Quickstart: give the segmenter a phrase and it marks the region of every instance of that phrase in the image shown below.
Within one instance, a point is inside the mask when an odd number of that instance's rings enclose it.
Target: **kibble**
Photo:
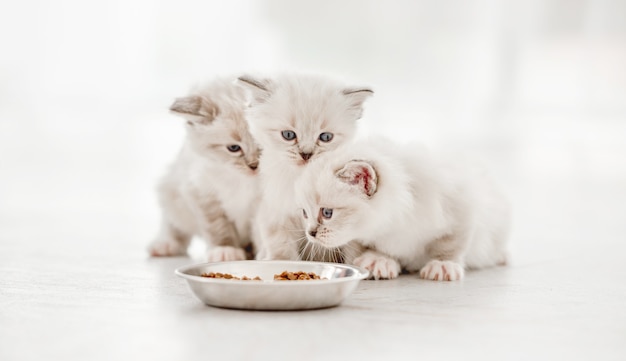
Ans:
[[[281,281],[286,280],[290,281],[297,280],[316,280],[323,279],[320,276],[312,272],[301,272],[303,271],[295,272],[284,271],[280,274],[274,275],[274,280],[278,280]]]
[[[279,281],[287,281],[310,280],[324,280],[327,278],[322,278],[318,275],[313,272],[305,272],[301,271],[295,272],[283,271],[282,273],[274,275],[274,280]],[[209,273],[203,273],[199,276],[204,277],[218,279],[245,280],[255,280],[259,281],[263,279],[257,276],[253,278],[248,277],[244,275],[241,278],[228,273],[211,272]]]
[[[261,280],[261,278],[257,276],[253,278],[250,278],[244,275],[241,278],[233,275],[232,274],[215,272],[212,272],[208,273],[203,273],[199,276],[209,278],[223,279],[244,280]]]

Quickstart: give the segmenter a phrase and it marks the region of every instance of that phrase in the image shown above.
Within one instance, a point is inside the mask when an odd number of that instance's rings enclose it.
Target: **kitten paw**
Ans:
[[[187,250],[181,243],[174,240],[157,240],[149,244],[148,251],[152,257],[159,257],[178,256],[185,255]]]
[[[208,262],[236,261],[241,260],[246,260],[246,256],[244,250],[240,248],[229,246],[218,246],[210,249],[207,253],[207,258]]]
[[[461,280],[464,276],[464,271],[463,267],[459,264],[455,262],[451,261],[447,261],[431,260],[420,270],[420,277],[424,279],[432,280],[437,281],[454,281]]]
[[[378,253],[374,252],[366,252],[353,260],[353,264],[366,269],[370,271],[370,278],[374,278],[375,280],[384,279],[392,279],[398,277],[401,271],[401,267],[398,261]]]

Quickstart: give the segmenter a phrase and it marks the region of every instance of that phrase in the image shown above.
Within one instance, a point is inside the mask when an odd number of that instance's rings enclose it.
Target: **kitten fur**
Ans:
[[[176,99],[170,108],[173,113],[185,119],[186,137],[180,153],[158,185],[158,195],[162,211],[162,224],[159,234],[149,247],[151,256],[172,256],[185,254],[193,236],[198,236],[206,241],[208,246],[207,260],[214,261],[242,260],[251,257],[243,251],[251,242],[251,223],[259,196],[258,172],[260,149],[249,131],[245,116],[245,110],[249,104],[245,92],[230,79],[217,79],[192,92],[188,96]]]
[[[466,160],[438,156],[415,144],[397,145],[387,140],[374,140],[370,139],[318,159],[307,168],[296,184],[298,205],[301,221],[307,231],[307,241],[329,248],[342,250],[344,261],[368,269],[374,279],[389,279],[397,277],[403,269],[412,273],[419,270],[422,278],[442,281],[463,279],[465,268],[474,269],[505,264],[507,255],[506,246],[510,220],[508,203],[489,176],[481,167]]]
[[[255,223],[259,241],[259,253],[256,259],[298,259],[303,257],[301,246],[306,243],[304,233],[298,218],[293,214],[296,207],[294,200],[295,196],[293,185],[296,179],[312,160],[352,140],[356,132],[356,123],[362,114],[364,101],[374,92],[367,87],[348,87],[338,81],[322,76],[303,74],[291,74],[277,77],[273,79],[255,78],[247,75],[239,78],[239,84],[249,90],[253,103],[246,113],[253,135],[264,149],[261,159],[263,166],[260,170],[262,197]],[[294,139],[287,139],[282,135],[285,131],[292,132]]]

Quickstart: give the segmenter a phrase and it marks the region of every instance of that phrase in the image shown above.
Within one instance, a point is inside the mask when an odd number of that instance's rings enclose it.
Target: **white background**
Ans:
[[[519,207],[546,211],[547,199],[529,199],[536,187],[552,187],[558,194],[576,178],[589,183],[572,190],[589,196],[607,182],[624,184],[623,146],[626,130],[626,3],[618,0],[562,1],[440,1],[327,1],[305,2],[281,1],[57,1],[2,2],[0,6],[0,183],[0,219],[24,218],[65,210],[95,217],[103,213],[137,225],[132,241],[142,245],[150,238],[158,218],[153,191],[155,181],[174,156],[182,138],[181,120],[166,113],[171,100],[186,93],[192,85],[222,75],[289,70],[326,73],[356,84],[370,85],[376,91],[361,123],[362,133],[381,133],[400,140],[412,139],[478,153],[494,166]],[[564,210],[579,202],[579,197],[551,194]],[[526,228],[539,219],[517,219]]]
[[[56,260],[92,262],[123,253],[138,263],[145,262],[145,247],[156,232],[159,215],[153,187],[182,142],[182,121],[166,112],[173,99],[186,93],[192,85],[219,75],[290,70],[324,73],[375,89],[361,123],[361,132],[383,134],[402,141],[411,139],[479,155],[490,164],[513,201],[515,218],[512,237],[513,265],[545,264],[539,278],[547,284],[569,278],[567,272],[554,272],[549,263],[565,259],[567,267],[605,279],[621,274],[620,255],[625,253],[626,178],[626,2],[620,0],[438,1],[189,1],[5,1],[0,2],[0,254],[4,268],[0,295],[9,303],[30,286],[19,277],[24,267],[47,263],[52,271]],[[618,278],[621,289],[590,288],[611,300],[600,319],[616,320],[605,339],[626,336],[624,312],[611,308],[626,300],[622,278]],[[614,349],[611,355],[624,356],[624,348]]]

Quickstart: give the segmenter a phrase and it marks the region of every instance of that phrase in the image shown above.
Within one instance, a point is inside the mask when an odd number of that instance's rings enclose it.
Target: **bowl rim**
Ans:
[[[260,286],[285,287],[302,286],[318,284],[331,284],[347,282],[358,281],[368,278],[370,274],[369,270],[356,266],[347,264],[327,262],[305,261],[279,260],[242,260],[238,261],[204,262],[186,265],[176,268],[174,272],[176,275],[189,281],[208,283],[240,285]],[[348,277],[342,277],[330,279],[308,280],[305,282],[284,282],[272,280],[251,281],[247,280],[221,279],[211,278],[188,274],[189,270],[202,266],[241,263],[243,262],[253,264],[271,264],[300,265],[304,264],[315,265],[328,266],[345,269],[351,269],[357,272],[353,275]]]

